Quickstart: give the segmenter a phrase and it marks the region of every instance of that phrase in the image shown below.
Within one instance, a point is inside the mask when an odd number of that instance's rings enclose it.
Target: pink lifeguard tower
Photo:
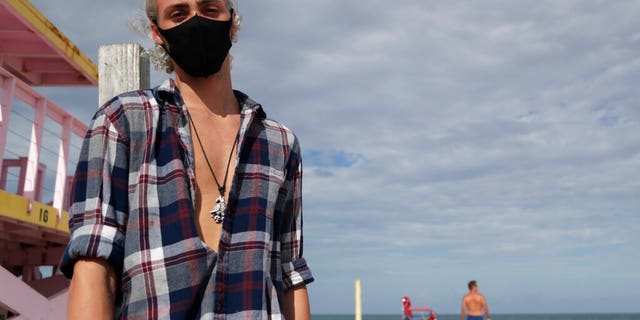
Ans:
[[[67,203],[71,180],[81,141],[87,130],[87,126],[33,88],[41,86],[68,86],[70,95],[74,95],[72,87],[98,85],[98,70],[95,64],[87,57],[27,0],[0,0],[0,229],[0,319],[64,319],[66,314],[66,301],[68,282],[58,271],[57,267],[69,237]]]

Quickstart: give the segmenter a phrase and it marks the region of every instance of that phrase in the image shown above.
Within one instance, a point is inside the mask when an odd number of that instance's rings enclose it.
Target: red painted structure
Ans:
[[[413,307],[411,304],[411,299],[407,296],[403,296],[401,301],[403,305],[403,319],[411,319],[432,320],[436,320],[436,315],[435,311],[430,308],[426,307]]]
[[[66,290],[69,283],[56,270],[69,236],[67,225],[68,218],[66,201],[71,183],[70,176],[74,169],[80,142],[87,129],[86,125],[36,91],[33,86],[97,86],[97,67],[27,0],[0,0],[0,319],[64,319],[66,311]]]

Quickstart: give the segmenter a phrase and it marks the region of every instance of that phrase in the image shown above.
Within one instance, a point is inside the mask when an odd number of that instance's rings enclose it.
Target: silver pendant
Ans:
[[[226,206],[223,196],[219,196],[216,200],[216,204],[212,209],[210,212],[212,218],[215,222],[215,223],[219,224],[223,222],[225,214]]]

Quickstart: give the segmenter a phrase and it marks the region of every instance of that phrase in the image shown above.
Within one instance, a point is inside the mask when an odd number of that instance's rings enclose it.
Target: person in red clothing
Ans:
[[[408,296],[403,296],[402,300],[403,306],[403,319],[406,320],[411,319],[413,318],[413,314],[411,310],[411,302]]]
[[[430,308],[426,307],[412,307],[410,298],[406,296],[402,296],[403,312],[403,320],[420,319],[426,319],[427,314],[429,320],[436,320],[436,315],[435,311]],[[415,317],[413,311],[417,311],[417,315]]]

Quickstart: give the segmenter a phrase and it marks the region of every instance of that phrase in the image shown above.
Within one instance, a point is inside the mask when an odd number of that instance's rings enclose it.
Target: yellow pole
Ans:
[[[355,281],[355,320],[362,320],[362,310],[361,283],[361,279],[360,281],[359,279]]]

